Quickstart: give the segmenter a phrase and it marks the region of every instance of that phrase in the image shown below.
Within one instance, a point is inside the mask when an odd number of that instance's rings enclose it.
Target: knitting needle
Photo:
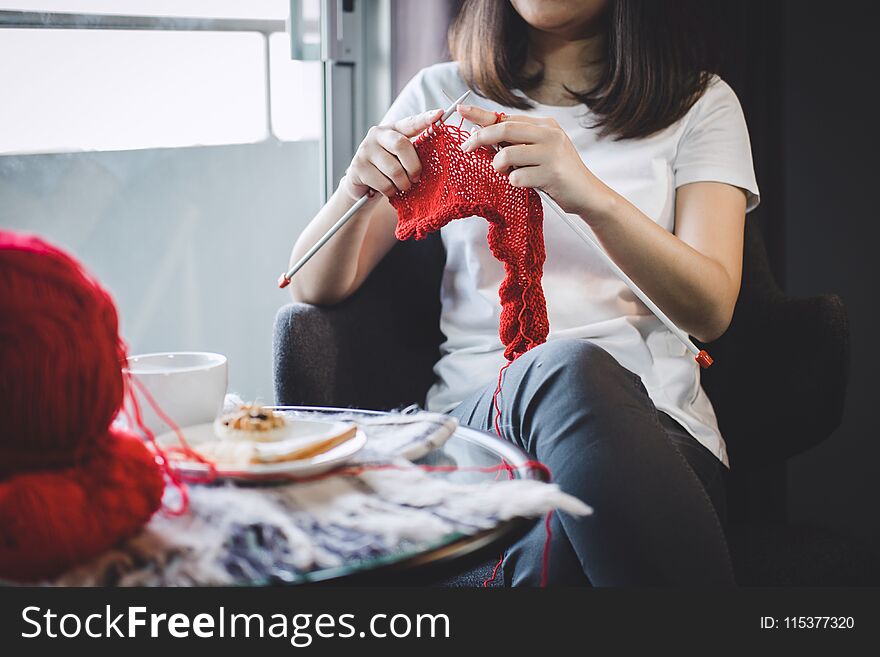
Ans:
[[[291,279],[315,254],[321,248],[362,208],[369,198],[369,194],[365,194],[352,205],[352,206],[289,270],[278,278],[278,286],[283,289],[289,285]],[[435,123],[444,123],[456,110],[457,106],[466,100],[472,91],[467,90],[445,110],[443,114]]]
[[[713,363],[713,359],[705,350],[701,350],[692,342],[687,334],[675,325],[672,321],[618,265],[602,247],[584,222],[571,216],[562,209],[547,193],[540,189],[536,189],[542,201],[562,219],[581,239],[591,246],[611,270],[648,308],[685,346],[694,356],[697,363],[703,368],[707,368]],[[495,147],[496,152],[501,149]]]
[[[549,207],[583,240],[593,247],[603,261],[651,311],[686,347],[694,355],[697,362],[702,368],[707,368],[712,364],[713,360],[705,350],[700,350],[690,339],[688,335],[674,324],[669,318],[614,261],[600,245],[598,241],[582,220],[573,217],[567,213],[543,190],[537,189],[538,194],[544,203]]]

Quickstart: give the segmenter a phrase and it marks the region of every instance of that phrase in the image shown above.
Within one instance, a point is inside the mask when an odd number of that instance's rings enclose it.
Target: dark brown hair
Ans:
[[[607,30],[603,74],[594,88],[585,90],[566,89],[576,99],[587,106],[597,117],[593,125],[603,134],[625,139],[645,137],[667,127],[682,117],[703,93],[717,65],[702,0],[611,0],[600,19]],[[450,52],[459,63],[462,77],[480,95],[506,106],[522,109],[533,107],[532,103],[512,91],[516,89],[526,92],[541,83],[541,73],[529,76],[524,74],[528,48],[528,25],[507,0],[466,0],[449,31]]]

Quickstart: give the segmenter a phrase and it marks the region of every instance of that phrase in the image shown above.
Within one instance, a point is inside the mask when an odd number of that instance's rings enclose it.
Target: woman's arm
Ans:
[[[290,291],[295,301],[323,305],[330,305],[342,301],[357,289],[372,269],[393,245],[396,216],[393,209],[384,197],[376,195],[325,245],[302,268],[291,280]],[[355,202],[340,186],[320,211],[301,233],[291,252],[291,267]]]
[[[308,250],[363,194],[370,193],[374,197],[324,246],[310,260],[291,280],[290,291],[296,301],[325,305],[341,302],[356,290],[395,243],[396,213],[386,198],[408,189],[421,173],[421,164],[410,140],[439,118],[443,110],[432,110],[421,114],[405,118],[389,126],[372,127],[360,145],[344,178],[330,199],[297,239],[291,254],[291,265],[300,259]]]
[[[679,327],[702,342],[710,342],[721,336],[729,326],[740,288],[746,196],[741,189],[724,183],[698,182],[679,187],[676,195],[675,234],[668,232],[617,193],[610,195],[605,212],[591,212],[589,224],[611,257]]]
[[[729,325],[740,286],[746,195],[741,189],[722,183],[701,182],[680,186],[676,195],[675,234],[669,233],[590,172],[566,134],[552,119],[513,115],[502,123],[487,126],[473,135],[463,146],[467,151],[482,146],[509,144],[495,156],[494,165],[498,171],[508,172],[511,185],[544,189],[565,211],[580,215],[590,226],[610,256],[632,279],[680,328],[703,342],[710,342],[722,335]],[[459,113],[473,123],[484,125],[495,122],[495,114],[470,106],[460,106]]]

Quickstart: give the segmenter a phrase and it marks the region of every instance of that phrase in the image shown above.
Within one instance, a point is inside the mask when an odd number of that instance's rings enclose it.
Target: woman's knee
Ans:
[[[548,342],[521,357],[521,362],[511,378],[505,377],[502,395],[502,405],[518,439],[531,450],[537,450],[539,443],[546,441],[556,447],[567,445],[584,445],[621,433],[610,429],[623,427],[628,421],[621,414],[631,414],[639,399],[636,376],[621,366],[606,350],[589,341],[568,339]]]
[[[533,356],[527,366],[531,375],[542,379],[546,379],[560,389],[571,393],[597,399],[606,394],[611,393],[621,386],[625,389],[632,386],[638,379],[636,375],[625,368],[607,351],[591,341],[580,339],[562,339],[550,341],[534,349],[523,357]]]

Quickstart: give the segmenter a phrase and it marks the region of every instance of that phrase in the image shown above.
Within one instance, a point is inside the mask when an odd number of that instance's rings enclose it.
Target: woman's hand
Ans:
[[[499,172],[508,173],[510,184],[517,187],[539,188],[548,194],[567,212],[577,214],[589,222],[591,215],[605,214],[617,195],[597,178],[586,166],[568,136],[554,119],[519,115],[508,116],[500,123],[496,123],[496,116],[494,112],[468,105],[459,105],[457,110],[461,116],[482,128],[474,133],[462,146],[467,153],[481,146],[504,146],[494,157],[493,165]]]
[[[402,119],[389,126],[375,126],[371,128],[357,150],[341,184],[342,188],[354,201],[374,190],[388,197],[394,196],[398,191],[406,191],[418,180],[421,172],[421,164],[411,140],[442,116],[442,109],[436,109]]]

